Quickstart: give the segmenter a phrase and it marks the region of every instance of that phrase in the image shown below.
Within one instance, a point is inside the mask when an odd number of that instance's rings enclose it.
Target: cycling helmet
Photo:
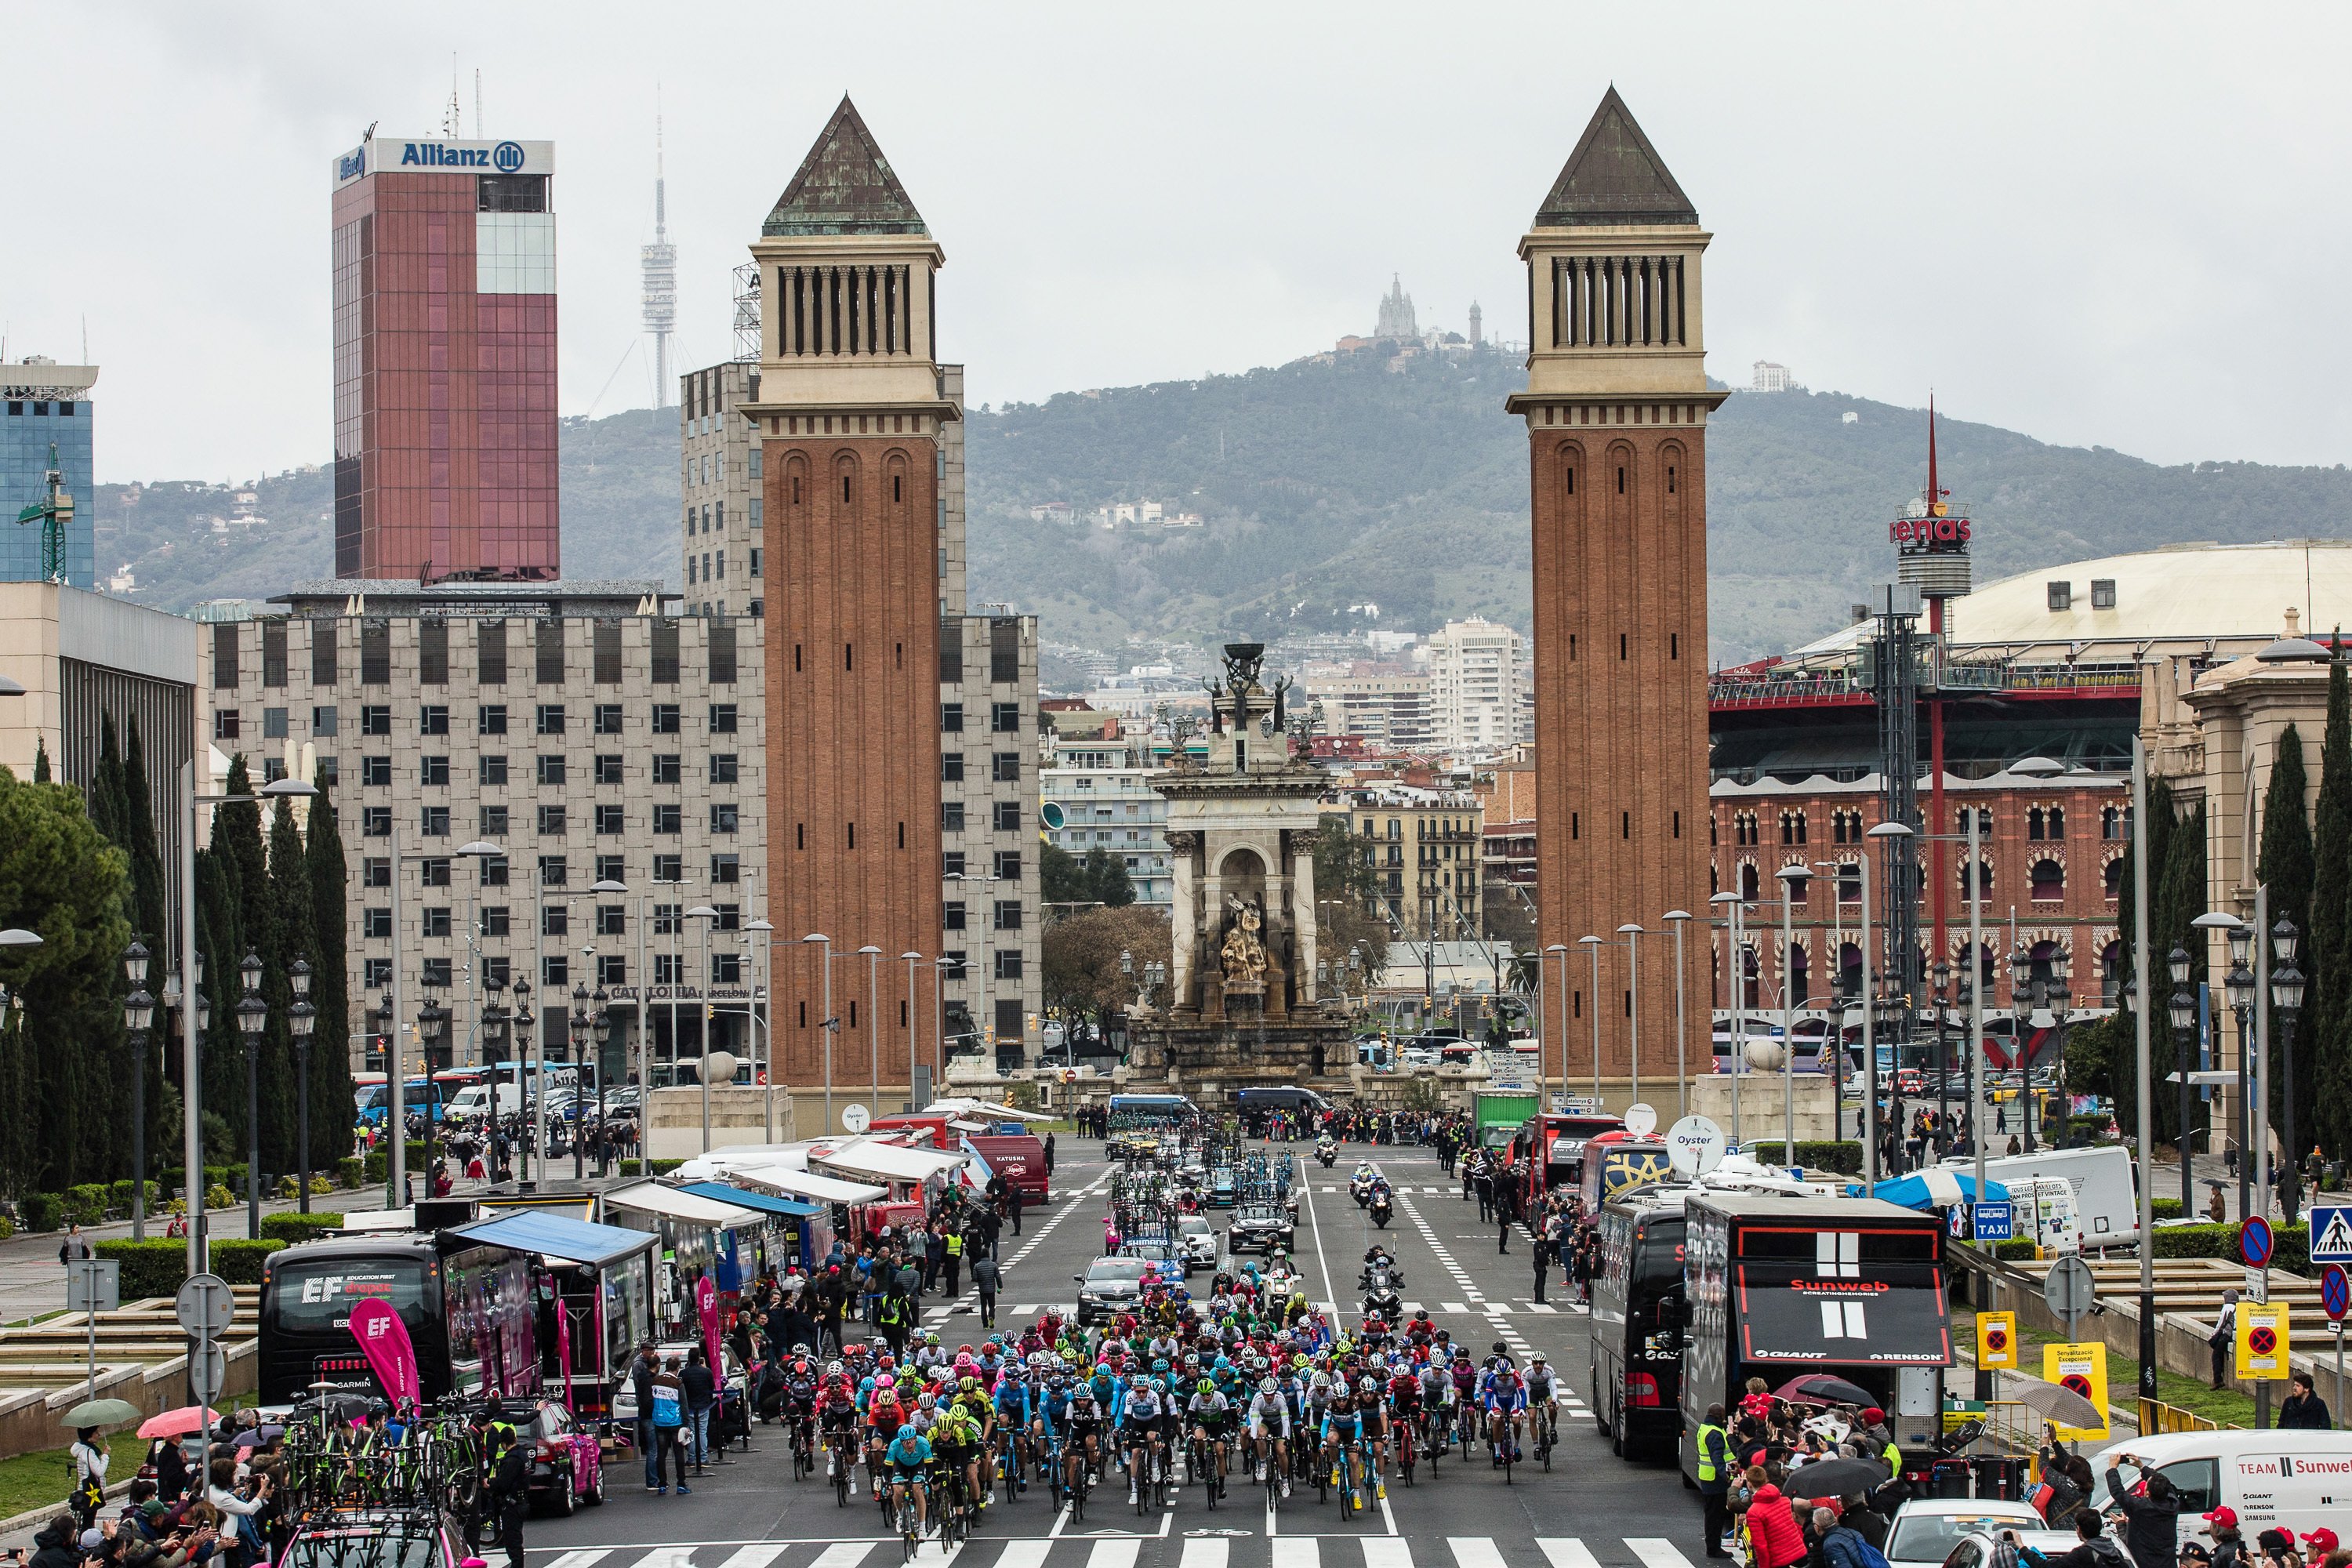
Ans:
[[[899,1441],[907,1441],[915,1438],[917,1435],[916,1428],[910,1424],[903,1424],[899,1426],[897,1436]]]
[[[1162,1357],[1155,1360],[1151,1369],[1156,1373],[1166,1374],[1171,1369],[1170,1363],[1166,1358]]]
[[[1325,1371],[1318,1369],[1313,1374],[1311,1381],[1312,1386],[1318,1391],[1329,1389],[1331,1383],[1330,1375]]]
[[[1132,1378],[1130,1385],[1135,1391],[1141,1392],[1150,1387],[1150,1380],[1141,1373],[1138,1373]]]
[[[841,1376],[845,1371],[844,1363],[838,1359],[835,1359],[825,1363],[824,1373],[828,1378]]]
[[[859,1383],[860,1392],[870,1394],[876,1385],[877,1380],[870,1374],[861,1379]]]
[[[1547,1359],[1543,1352],[1538,1351],[1530,1352],[1530,1358],[1531,1364],[1540,1364],[1546,1363]]]
[[[1262,1378],[1258,1385],[1261,1394],[1272,1394],[1278,1392],[1278,1384],[1273,1376],[1269,1375]]]
[[[966,1374],[960,1379],[959,1385],[960,1391],[967,1393],[974,1391],[978,1388],[978,1380],[976,1376]]]
[[[1490,1353],[1496,1356],[1508,1356],[1508,1347],[1505,1342],[1498,1341],[1492,1344]]]
[[[1376,1392],[1376,1382],[1370,1377],[1367,1376],[1360,1379],[1358,1387],[1360,1393],[1369,1395]]]
[[[918,1396],[918,1407],[927,1411],[936,1408],[936,1397],[929,1390],[925,1390]]]
[[[886,1352],[879,1357],[877,1363],[877,1371],[885,1373],[894,1372],[896,1368],[896,1363],[893,1357]]]

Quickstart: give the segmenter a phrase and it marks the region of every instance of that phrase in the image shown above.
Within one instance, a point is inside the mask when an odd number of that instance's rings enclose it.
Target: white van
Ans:
[[[2202,1528],[2200,1515],[2222,1505],[2234,1509],[2247,1541],[2273,1526],[2301,1534],[2323,1527],[2340,1528],[2352,1510],[2352,1432],[2305,1430],[2231,1430],[2175,1433],[2128,1438],[2110,1445],[2091,1463],[2102,1501],[2106,1496],[2105,1455],[2118,1454],[2143,1459],[2180,1490],[2179,1540],[2186,1543]],[[2127,1460],[2120,1468],[2126,1488],[2138,1479],[2139,1468]]]
[[[470,1121],[480,1121],[487,1117],[491,1102],[492,1086],[487,1083],[476,1083],[462,1089],[450,1101],[445,1110],[445,1117]],[[519,1087],[509,1080],[501,1080],[496,1087],[497,1100],[501,1115],[518,1112],[521,1106]]]
[[[1990,1156],[1984,1164],[1989,1179],[2011,1185],[2024,1178],[2061,1178],[2073,1185],[2080,1249],[2088,1252],[2136,1245],[2138,1238],[2138,1197],[2131,1147],[2119,1143],[2103,1143],[2083,1148],[2038,1151],[2032,1154]],[[1945,1168],[1973,1173],[1973,1159],[1945,1161]]]

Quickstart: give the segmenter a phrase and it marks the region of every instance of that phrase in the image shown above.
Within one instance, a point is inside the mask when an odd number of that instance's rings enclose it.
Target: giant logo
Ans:
[[[511,141],[505,141],[498,144],[491,154],[494,166],[502,173],[512,174],[521,169],[525,162],[525,153],[519,144]]]

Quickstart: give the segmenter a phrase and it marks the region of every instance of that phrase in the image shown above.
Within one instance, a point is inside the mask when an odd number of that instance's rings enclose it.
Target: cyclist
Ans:
[[[1557,1380],[1556,1373],[1541,1352],[1531,1352],[1529,1364],[1524,1375],[1525,1392],[1528,1407],[1544,1425],[1547,1443],[1557,1443],[1557,1419],[1555,1405]]]
[[[1370,1373],[1360,1377],[1357,1385],[1359,1417],[1363,1435],[1371,1449],[1376,1499],[1385,1499],[1384,1475],[1387,1459],[1388,1419],[1381,1394],[1381,1383]]]
[[[1024,1450],[1034,1409],[1030,1382],[1012,1374],[1009,1369],[996,1381],[992,1430],[1003,1449],[1003,1466],[1008,1478],[1013,1479],[1017,1489],[1025,1491],[1027,1484],[1024,1471],[1026,1457]]]
[[[823,1442],[827,1454],[827,1479],[835,1479],[836,1464],[853,1463],[856,1449],[856,1431],[860,1414],[853,1388],[840,1362],[830,1363],[819,1393],[818,1411]]]
[[[1256,1479],[1263,1484],[1270,1455],[1280,1477],[1283,1496],[1289,1496],[1288,1442],[1292,1431],[1291,1402],[1285,1394],[1281,1383],[1272,1375],[1264,1376],[1247,1407],[1247,1432],[1256,1454]]]
[[[1227,1434],[1234,1410],[1212,1378],[1202,1376],[1186,1407],[1194,1440],[1214,1452],[1214,1474],[1200,1477],[1205,1487],[1213,1487],[1218,1498],[1225,1495]]]
[[[1100,1438],[1106,1415],[1089,1384],[1081,1382],[1071,1392],[1067,1411],[1067,1427],[1064,1445],[1065,1489],[1074,1489],[1077,1486],[1082,1467],[1099,1471],[1101,1464]]]
[[[1528,1405],[1527,1387],[1503,1345],[1498,1342],[1481,1384],[1481,1404],[1487,1415],[1490,1437],[1497,1447],[1497,1463],[1502,1444],[1507,1439],[1512,1463],[1519,1462],[1519,1426]]]
[[[1072,1387],[1067,1370],[1055,1361],[1042,1384],[1032,1392],[1030,1438],[1033,1458],[1041,1469],[1048,1461],[1048,1457],[1054,1453],[1056,1433],[1067,1443]]]
[[[1139,1480],[1164,1443],[1163,1420],[1165,1405],[1160,1389],[1148,1375],[1138,1373],[1131,1380],[1120,1412],[1118,1446],[1127,1464],[1130,1483],[1129,1503],[1138,1501]]]
[[[1328,1401],[1323,1407],[1320,1427],[1322,1439],[1321,1460],[1329,1472],[1334,1486],[1346,1484],[1341,1465],[1347,1451],[1359,1437],[1360,1417],[1352,1388],[1342,1380],[1330,1388]]]
[[[1460,1412],[1465,1406],[1475,1412],[1480,1408],[1479,1369],[1467,1353],[1458,1348],[1449,1357],[1448,1368],[1454,1394],[1450,1403],[1455,1410],[1458,1421]],[[1475,1439],[1475,1428],[1471,1436]]]
[[[908,1425],[905,1407],[898,1403],[896,1382],[877,1382],[870,1392],[865,1414],[866,1448],[876,1498],[880,1496],[886,1468],[882,1454],[901,1426]]]
[[[923,1485],[924,1473],[933,1458],[932,1445],[910,1426],[902,1426],[883,1452],[891,1479],[891,1499],[894,1513],[911,1488],[916,1509],[919,1531],[928,1534],[927,1489]]]
[[[984,1449],[984,1436],[967,1408],[959,1403],[948,1406],[932,1430],[932,1446],[937,1465],[941,1473],[961,1477],[966,1516],[970,1517],[975,1508],[986,1508],[989,1496],[979,1485],[979,1460]]]
[[[1394,1360],[1390,1367],[1386,1394],[1389,1409],[1392,1418],[1392,1434],[1401,1454],[1404,1446],[1417,1443],[1421,1426],[1422,1406],[1422,1386],[1419,1376],[1410,1363],[1401,1357]]]
[[[977,1376],[968,1373],[960,1378],[957,1392],[951,1403],[956,1407],[971,1416],[978,1427],[984,1441],[988,1438],[994,1417],[994,1404],[989,1394],[982,1388]]]

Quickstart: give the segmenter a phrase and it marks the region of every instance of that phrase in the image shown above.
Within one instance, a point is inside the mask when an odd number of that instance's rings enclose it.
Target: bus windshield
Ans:
[[[428,1321],[427,1275],[424,1264],[411,1258],[320,1261],[290,1264],[276,1271],[273,1307],[278,1323],[287,1332],[322,1333],[348,1328],[351,1311],[363,1300],[377,1299],[387,1301],[413,1331]]]

